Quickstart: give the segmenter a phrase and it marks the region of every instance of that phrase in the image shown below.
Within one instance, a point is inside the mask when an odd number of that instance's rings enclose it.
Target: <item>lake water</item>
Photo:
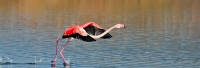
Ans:
[[[43,0],[45,1],[37,0],[0,0],[0,68],[199,68],[200,66],[200,0]],[[51,67],[50,61],[54,58],[55,52],[55,40],[61,37],[65,29],[73,25],[85,23],[91,21],[95,22],[101,26],[106,29],[118,23],[125,24],[127,29],[113,29],[110,33],[113,37],[110,39],[99,39],[95,42],[85,42],[78,40],[74,40],[71,42],[69,44],[63,52],[64,56],[70,60],[71,65],[65,67],[62,65],[63,61],[60,56],[54,66],[56,67]],[[59,42],[59,49],[61,49],[67,40],[67,39]],[[4,64],[7,62],[11,62],[14,64]],[[37,64],[30,64],[35,63]]]

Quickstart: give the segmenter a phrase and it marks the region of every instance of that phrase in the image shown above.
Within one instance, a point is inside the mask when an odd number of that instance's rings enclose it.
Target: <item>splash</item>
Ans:
[[[52,65],[49,61],[48,59],[43,58],[35,56],[30,59],[33,59],[33,61],[29,62],[23,62],[25,63],[21,62],[23,63],[19,62],[13,62],[13,60],[9,57],[5,55],[6,56],[1,56],[0,54],[0,65],[22,65],[26,64],[31,65],[39,65],[37,64],[42,65],[40,64],[44,65],[48,64],[46,65],[51,64]],[[70,64],[71,66],[72,62],[71,64],[71,59],[69,55],[67,59],[67,60]],[[52,64],[55,65],[57,64]]]
[[[0,56],[0,63],[13,63],[13,60],[9,58],[9,57],[5,55],[6,56],[1,57],[3,56]]]
[[[36,61],[25,63],[20,63],[16,62],[18,63],[13,62],[13,60],[9,57],[5,55],[6,56],[0,56],[0,65],[8,65],[13,64],[11,65],[16,64],[45,64],[44,60],[46,59],[44,58],[38,58],[35,56],[34,60]]]
[[[14,61],[9,58],[10,57],[5,56],[9,61],[11,63]]]
[[[35,63],[42,63],[45,58],[39,58],[39,60],[36,59],[38,59],[35,55]]]
[[[70,56],[68,56],[67,60],[70,64]]]

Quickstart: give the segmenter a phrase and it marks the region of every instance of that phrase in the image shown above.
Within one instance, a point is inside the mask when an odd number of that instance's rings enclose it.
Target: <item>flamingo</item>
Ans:
[[[58,43],[60,40],[68,38],[68,40],[64,46],[60,51],[60,55],[64,61],[65,64],[69,64],[69,61],[68,63],[62,53],[65,48],[69,42],[73,40],[73,39],[77,39],[87,42],[93,42],[97,40],[94,40],[99,38],[106,39],[110,39],[112,37],[108,32],[115,28],[125,28],[124,24],[117,24],[113,26],[106,30],[105,30],[100,26],[93,22],[87,22],[89,23],[84,23],[86,24],[72,26],[68,28],[65,30],[63,35],[62,38],[60,38],[56,39],[56,54],[54,58],[51,62],[51,63],[56,62],[58,51]]]

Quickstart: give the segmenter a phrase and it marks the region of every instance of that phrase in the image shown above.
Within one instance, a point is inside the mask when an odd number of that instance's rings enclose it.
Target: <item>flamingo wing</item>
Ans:
[[[106,31],[101,27],[95,23],[94,22],[91,22],[81,25],[82,29],[83,27],[84,29],[88,34],[93,35],[99,35],[103,33],[104,32]],[[107,34],[106,34],[102,37],[100,38],[107,39],[108,39],[112,37],[108,32]]]
[[[102,27],[97,24],[93,22],[89,22],[81,25],[79,25],[83,28],[90,26],[95,26],[96,28],[103,29]]]
[[[91,35],[99,35],[103,33],[104,32],[106,31],[104,29],[100,29],[96,27],[92,26],[89,26],[84,28],[87,33]],[[107,34],[106,34],[100,38],[104,39],[108,39],[112,37],[108,32]]]
[[[84,31],[80,30],[80,27],[78,26],[73,26],[71,27],[66,29],[62,37],[63,39],[66,38],[72,37],[83,41],[90,42],[97,41],[91,37],[86,33]],[[85,35],[84,36],[84,34],[85,34]]]

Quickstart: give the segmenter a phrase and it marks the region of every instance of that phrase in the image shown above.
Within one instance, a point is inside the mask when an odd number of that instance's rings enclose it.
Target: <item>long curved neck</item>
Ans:
[[[95,39],[100,38],[102,37],[116,27],[114,26],[111,27],[101,34],[96,36],[90,35],[91,37]]]

